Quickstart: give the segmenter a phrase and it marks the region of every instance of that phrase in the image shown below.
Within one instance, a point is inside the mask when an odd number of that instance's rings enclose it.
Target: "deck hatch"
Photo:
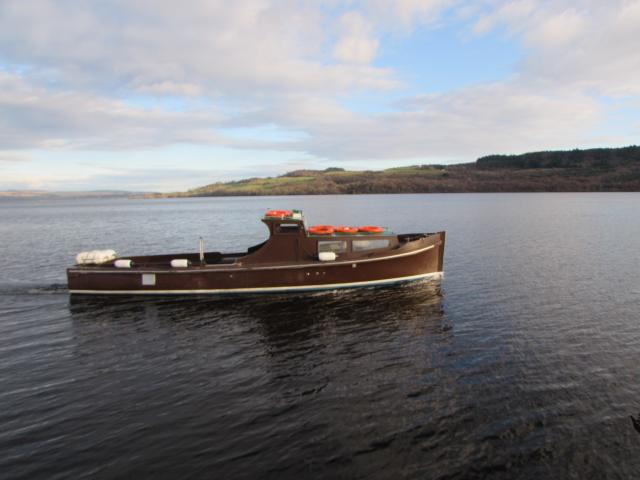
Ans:
[[[142,274],[142,285],[151,286],[157,285],[156,284],[156,275],[154,274]]]

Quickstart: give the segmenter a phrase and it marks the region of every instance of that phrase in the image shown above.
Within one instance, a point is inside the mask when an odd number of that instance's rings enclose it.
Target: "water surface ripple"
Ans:
[[[638,363],[640,356],[640,223],[636,220],[640,194],[505,194],[497,195],[423,195],[188,199],[182,200],[1,200],[0,234],[3,259],[0,277],[0,465],[3,479],[94,478],[421,478],[444,479],[489,478],[640,478],[640,438],[628,418],[640,411]],[[201,234],[210,248],[235,250],[262,241],[266,232],[257,219],[264,209],[302,207],[314,223],[384,224],[399,232],[448,230],[444,281],[391,288],[290,296],[163,298],[68,299],[63,271],[79,250],[110,247],[131,254],[194,250]]]

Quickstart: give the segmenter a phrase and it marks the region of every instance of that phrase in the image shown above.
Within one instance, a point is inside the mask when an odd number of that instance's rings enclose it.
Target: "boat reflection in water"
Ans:
[[[441,283],[438,279],[390,287],[325,292],[313,294],[295,294],[243,297],[218,297],[196,296],[182,298],[174,297],[119,297],[73,296],[69,299],[72,318],[76,326],[80,327],[87,322],[105,324],[121,327],[125,324],[154,323],[158,326],[171,325],[176,328],[207,328],[218,322],[226,324],[232,321],[245,326],[252,324],[268,335],[305,329],[310,327],[343,322],[352,324],[383,323],[415,323],[416,328],[432,328],[438,330],[443,316]]]
[[[441,281],[425,281],[392,287],[351,290],[295,295],[240,297],[191,297],[185,298],[163,297],[69,297],[74,329],[79,335],[98,335],[103,339],[112,334],[119,338],[119,348],[123,348],[126,343],[138,348],[143,339],[121,341],[122,336],[139,334],[141,330],[159,335],[168,330],[173,337],[183,331],[200,332],[204,337],[198,337],[195,341],[217,346],[221,338],[227,338],[226,348],[233,342],[257,342],[291,349],[291,342],[303,339],[312,339],[320,344],[331,343],[329,338],[344,334],[362,336],[362,341],[367,341],[367,331],[408,331],[418,335],[438,334],[448,329],[443,314]]]
[[[95,378],[92,391],[78,393],[84,404],[91,405],[92,438],[101,438],[105,459],[112,458],[123,443],[122,471],[127,473],[133,452],[163,452],[153,459],[157,468],[175,472],[176,465],[187,465],[228,479],[238,475],[252,479],[262,472],[285,469],[287,478],[303,478],[310,458],[321,467],[339,458],[342,463],[357,460],[360,451],[385,440],[391,431],[414,429],[409,435],[418,435],[422,431],[406,424],[408,418],[420,419],[453,404],[451,398],[432,386],[441,382],[441,366],[451,347],[454,332],[448,327],[439,283],[428,282],[377,289],[343,290],[318,294],[241,297],[71,297],[72,368],[76,375]]]

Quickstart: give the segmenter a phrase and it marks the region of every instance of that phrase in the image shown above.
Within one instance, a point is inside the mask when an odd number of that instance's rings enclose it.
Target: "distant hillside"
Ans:
[[[277,177],[258,178],[222,183],[215,183],[184,192],[165,194],[151,194],[146,197],[184,197],[207,196],[348,194],[391,193],[468,192],[547,192],[570,191],[640,191],[640,146],[631,146],[623,148],[539,152],[516,155],[493,155],[480,158],[475,163],[451,165],[421,165],[395,168],[379,171],[349,171],[339,168],[331,168],[324,170],[303,170],[293,171]]]
[[[640,161],[640,146],[630,146],[621,148],[606,148],[585,150],[557,151],[548,151],[528,153],[520,155],[492,155],[483,157],[477,160],[476,167],[483,169],[499,168],[520,169],[560,168],[565,169],[584,169],[589,168],[595,171],[612,170],[619,167],[638,165]]]

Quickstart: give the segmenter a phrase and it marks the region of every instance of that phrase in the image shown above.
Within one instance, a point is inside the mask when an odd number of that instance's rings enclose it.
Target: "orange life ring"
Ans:
[[[380,233],[384,232],[384,228],[377,226],[362,226],[358,228],[359,233],[360,232],[367,233]]]
[[[334,229],[336,233],[347,234],[355,234],[360,230],[356,227],[346,226],[338,226],[334,228]]]
[[[309,233],[310,233],[317,235],[329,235],[334,233],[334,227],[329,225],[315,225],[317,226],[312,226],[308,228]]]
[[[282,218],[289,217],[294,213],[290,210],[271,210],[266,212],[265,216],[268,217],[278,217]]]

